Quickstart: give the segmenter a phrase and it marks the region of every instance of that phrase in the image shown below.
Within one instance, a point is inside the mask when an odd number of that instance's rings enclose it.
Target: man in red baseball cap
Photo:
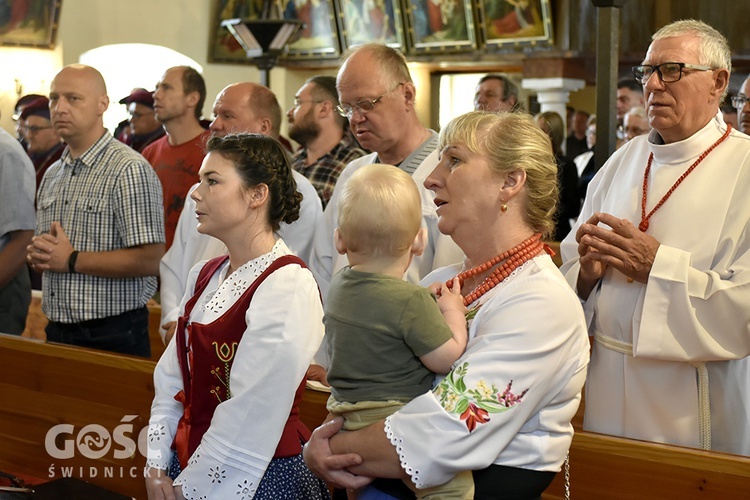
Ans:
[[[155,119],[153,93],[145,89],[140,88],[136,88],[127,96],[121,99],[119,103],[127,106],[129,118],[126,123],[126,127],[122,135],[115,134],[117,137],[137,151],[142,152],[145,147],[163,136],[165,132],[160,122]]]

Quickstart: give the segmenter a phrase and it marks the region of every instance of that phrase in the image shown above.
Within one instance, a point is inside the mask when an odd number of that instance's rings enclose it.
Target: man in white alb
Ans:
[[[701,21],[677,21],[657,31],[641,65],[634,67],[634,76],[643,86],[652,133],[635,138],[616,151],[591,182],[578,223],[562,244],[563,271],[583,302],[591,334],[595,339],[587,382],[584,428],[607,434],[750,455],[749,409],[750,401],[750,237],[747,227],[750,216],[750,138],[726,125],[718,108],[727,90],[731,68],[730,50],[724,36]]]

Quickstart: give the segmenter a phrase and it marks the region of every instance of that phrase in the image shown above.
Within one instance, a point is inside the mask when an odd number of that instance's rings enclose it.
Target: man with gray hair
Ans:
[[[719,107],[728,87],[732,59],[726,38],[702,21],[686,20],[666,25],[654,35],[642,64],[633,68],[635,79],[643,85],[649,120],[653,128],[649,135],[636,137],[614,153],[591,182],[578,222],[562,245],[563,271],[583,302],[594,342],[587,384],[584,429],[602,433],[746,455],[750,454],[750,436],[747,417],[750,406],[750,360],[750,234],[746,228],[750,215],[750,138],[725,125]]]
[[[648,134],[651,130],[651,126],[649,122],[647,113],[644,107],[634,107],[624,114],[623,125],[625,136],[625,141],[627,142],[640,135]]]
[[[518,88],[507,76],[498,74],[488,74],[481,78],[476,89],[474,100],[474,109],[494,112],[509,111],[514,111],[519,106],[518,101]]]
[[[365,151],[361,149],[348,130],[348,121],[335,110],[339,104],[335,78],[330,76],[314,76],[306,81],[296,94],[293,105],[287,112],[290,137],[303,147],[293,156],[292,167],[309,179],[318,193],[325,208],[333,192],[334,187],[341,173],[348,163],[364,155]]]

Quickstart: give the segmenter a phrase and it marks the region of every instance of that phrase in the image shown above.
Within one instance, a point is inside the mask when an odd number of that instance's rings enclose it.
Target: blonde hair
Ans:
[[[536,122],[530,115],[523,113],[493,113],[481,111],[473,111],[455,118],[441,131],[438,146],[440,150],[451,144],[461,144],[467,147],[472,153],[484,156],[493,171],[501,176],[521,168],[526,174],[524,217],[529,227],[547,237],[553,233],[555,225],[555,216],[559,192],[557,176],[557,166],[550,139],[539,127]]]
[[[421,199],[415,183],[407,173],[392,165],[374,164],[360,168],[344,185],[339,203],[338,226],[339,232],[349,250],[367,255],[398,257],[409,251],[421,226]]]

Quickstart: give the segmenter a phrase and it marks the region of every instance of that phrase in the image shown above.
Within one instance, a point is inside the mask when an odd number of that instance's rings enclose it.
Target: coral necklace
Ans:
[[[716,142],[703,152],[693,164],[684,172],[650,212],[646,215],[646,210],[648,183],[648,179],[652,163],[654,157],[653,152],[650,153],[644,175],[642,191],[641,210],[642,217],[639,226],[640,231],[645,232],[649,226],[649,221],[653,214],[660,208],[683,181],[705,158],[708,154],[712,151],[728,137],[731,131],[731,125],[727,124],[727,128],[725,132]]]
[[[470,293],[464,297],[464,305],[467,306],[478,299],[490,290],[503,281],[516,269],[545,250],[551,254],[555,254],[548,246],[541,241],[541,233],[537,233],[516,246],[482,264],[457,274],[461,287],[466,279],[487,271],[502,261],[506,261],[496,269],[479,285]],[[448,288],[452,288],[453,278],[445,283]]]

